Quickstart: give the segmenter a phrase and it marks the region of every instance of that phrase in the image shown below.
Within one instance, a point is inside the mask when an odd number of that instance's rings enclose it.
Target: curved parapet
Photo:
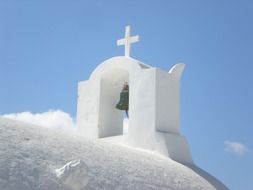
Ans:
[[[160,132],[173,133],[180,134],[180,82],[181,76],[185,66],[186,65],[181,63],[175,65],[170,69],[168,73],[162,70],[158,69],[156,71],[156,130]]]
[[[171,74],[171,75],[179,80],[180,80],[180,79],[185,67],[185,64],[181,63],[179,63],[175,65],[169,70],[169,72],[167,73]]]

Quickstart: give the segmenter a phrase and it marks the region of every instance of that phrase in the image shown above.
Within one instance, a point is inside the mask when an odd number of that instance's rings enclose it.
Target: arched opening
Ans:
[[[120,68],[113,68],[111,69],[106,71],[102,73],[100,81],[101,83],[100,93],[99,116],[99,138],[114,136],[118,135],[122,135],[124,131],[123,128],[125,122],[126,125],[126,120],[124,123],[124,118],[126,118],[125,113],[124,111],[116,109],[116,105],[118,102],[120,97],[120,93],[125,82],[129,83],[129,73],[127,70]]]

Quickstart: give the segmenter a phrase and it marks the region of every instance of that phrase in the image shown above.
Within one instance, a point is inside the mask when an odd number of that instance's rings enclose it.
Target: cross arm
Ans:
[[[130,38],[130,42],[133,43],[140,41],[140,39],[139,35],[135,36],[134,36]]]
[[[119,39],[121,40],[117,40],[117,44],[118,46],[123,45],[125,45],[126,41],[125,39]]]

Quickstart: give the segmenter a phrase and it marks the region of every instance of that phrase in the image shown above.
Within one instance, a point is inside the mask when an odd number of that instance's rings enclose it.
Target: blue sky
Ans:
[[[187,65],[182,79],[181,104],[181,126],[182,132],[188,139],[195,163],[221,180],[230,188],[234,190],[249,190],[253,188],[253,97],[253,2],[249,0],[236,1],[164,0],[151,1],[117,0],[89,0],[85,1],[75,0],[36,1],[32,0],[0,0],[0,114],[15,113],[26,111],[37,113],[45,112],[51,109],[61,109],[75,117],[76,113],[77,89],[77,82],[88,78],[90,73],[104,60],[113,56],[124,55],[123,47],[116,47],[116,40],[123,37],[125,25],[131,24],[133,33],[141,36],[141,42],[134,44],[132,50],[133,57],[147,64],[167,70],[177,63],[182,62]],[[238,151],[240,144],[245,148],[243,152]]]

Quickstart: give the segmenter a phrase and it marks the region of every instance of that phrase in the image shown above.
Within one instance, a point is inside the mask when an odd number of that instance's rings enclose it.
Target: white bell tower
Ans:
[[[180,79],[185,66],[184,64],[176,64],[168,72],[145,64],[137,60],[130,57],[131,43],[139,41],[139,36],[130,37],[130,26],[126,26],[125,38],[117,41],[117,45],[125,45],[125,56],[114,57],[104,61],[93,71],[88,80],[79,82],[78,87],[77,124],[80,133],[87,138],[96,139],[123,135],[123,112],[115,108],[118,101],[120,92],[124,83],[128,81],[129,87],[129,124],[128,133],[124,138],[126,144],[132,146],[152,150],[169,157],[179,162],[188,164],[192,162],[191,156],[186,139],[180,133]]]

